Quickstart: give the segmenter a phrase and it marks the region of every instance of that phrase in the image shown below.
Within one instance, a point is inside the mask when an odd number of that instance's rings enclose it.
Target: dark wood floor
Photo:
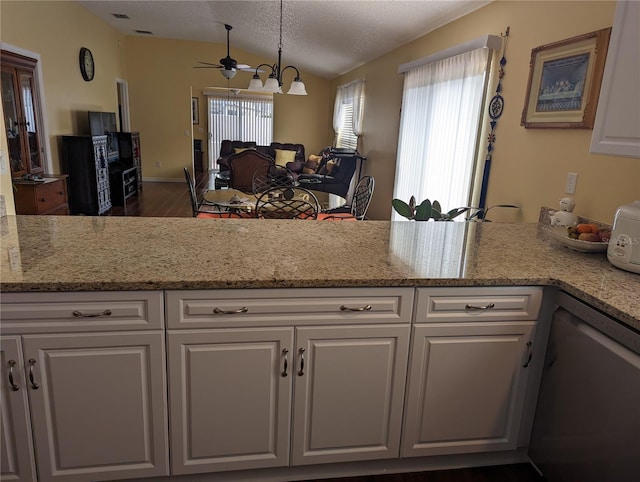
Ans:
[[[143,189],[139,191],[137,195],[133,196],[126,200],[126,206],[113,206],[109,215],[118,216],[168,217],[192,217],[192,212],[186,179],[184,182],[143,182]],[[204,176],[197,180],[197,190],[200,194],[208,188],[209,176]]]
[[[443,470],[413,473],[355,477],[304,481],[308,482],[543,482],[544,480],[531,465],[527,464],[506,465],[452,470]]]

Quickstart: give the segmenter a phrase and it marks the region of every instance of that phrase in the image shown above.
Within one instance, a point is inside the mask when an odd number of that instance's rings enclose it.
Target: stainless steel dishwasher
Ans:
[[[564,293],[560,293],[558,300],[559,308],[554,312],[529,451],[530,459],[549,482],[628,482],[640,480],[640,337],[639,333]]]

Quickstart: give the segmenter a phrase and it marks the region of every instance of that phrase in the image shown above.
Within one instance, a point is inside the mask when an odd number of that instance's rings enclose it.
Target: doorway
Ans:
[[[130,117],[129,103],[128,84],[126,80],[116,79],[117,87],[118,114],[119,120],[120,132],[131,132]]]

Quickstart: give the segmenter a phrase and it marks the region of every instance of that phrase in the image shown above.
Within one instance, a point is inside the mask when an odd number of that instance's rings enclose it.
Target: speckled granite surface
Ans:
[[[608,262],[605,253],[577,253],[550,239],[538,224],[399,222],[368,221],[362,222],[231,220],[180,218],[10,216],[0,219],[2,250],[0,291],[46,291],[316,287],[555,285],[640,331],[640,275],[617,269]]]

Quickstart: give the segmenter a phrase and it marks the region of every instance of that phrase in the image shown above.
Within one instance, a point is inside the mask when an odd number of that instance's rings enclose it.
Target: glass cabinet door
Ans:
[[[44,172],[44,161],[42,132],[40,132],[42,115],[39,96],[36,73],[37,60],[2,50],[0,58],[1,62],[1,89],[6,134],[12,177],[18,177],[28,174],[40,174]]]
[[[11,170],[13,176],[18,176],[27,173],[27,166],[25,157],[23,155],[23,129],[20,128],[20,123],[19,108],[17,92],[17,81],[15,73],[15,69],[5,70],[3,67],[1,75],[2,97],[6,134]]]
[[[20,72],[20,84],[22,103],[23,125],[26,135],[26,151],[29,161],[29,173],[38,173],[43,171],[42,159],[39,139],[38,122],[36,112],[34,98],[33,77],[30,73]]]

